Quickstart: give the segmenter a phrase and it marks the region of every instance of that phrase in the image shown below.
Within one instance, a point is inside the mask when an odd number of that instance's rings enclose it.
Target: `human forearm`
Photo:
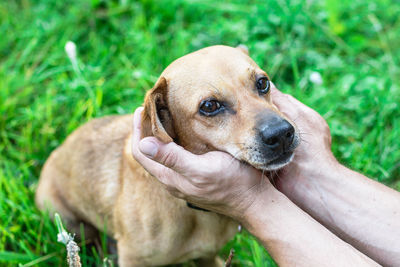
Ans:
[[[243,220],[243,225],[254,235],[260,240],[280,266],[376,266],[377,264],[334,235],[293,204],[291,201],[278,191],[273,189],[269,189],[262,194],[253,204],[248,210]]]
[[[350,170],[339,164],[335,160],[327,161],[305,175],[301,173],[291,181],[287,180],[286,183],[278,183],[278,188],[300,207],[343,239],[378,262],[388,266],[400,266],[400,214],[399,210],[400,204],[399,193],[362,175]]]
[[[273,90],[273,101],[283,113],[296,122],[302,137],[301,143],[295,152],[295,156],[292,162],[281,170],[275,182],[279,190],[281,191],[300,207],[332,231],[367,255],[379,262],[389,266],[400,266],[400,194],[340,165],[333,156],[331,150],[331,137],[329,127],[323,118],[317,113],[290,96],[281,93],[277,90]]]

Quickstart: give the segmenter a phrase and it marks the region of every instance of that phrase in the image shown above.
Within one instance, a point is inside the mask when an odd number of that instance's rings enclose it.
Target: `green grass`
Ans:
[[[172,60],[194,50],[216,44],[237,45],[246,44],[256,62],[267,71],[280,89],[293,95],[322,114],[330,125],[333,137],[333,151],[341,162],[377,180],[400,190],[400,63],[400,5],[396,0],[310,1],[293,0],[261,1],[230,1],[225,3],[207,0],[170,1],[126,0],[104,2],[100,0],[83,1],[22,0],[0,2],[0,266],[13,266],[21,262],[27,266],[64,266],[65,249],[56,239],[57,229],[53,222],[35,208],[33,198],[40,170],[50,152],[63,142],[66,136],[79,126],[92,118],[110,114],[130,113],[141,104],[146,90],[151,88],[160,73]],[[274,266],[273,262],[261,246],[246,233],[236,237],[223,251],[224,258],[232,246],[236,249],[235,263],[239,266]],[[82,259],[86,265],[100,265],[106,252],[83,244]],[[64,44],[70,40],[77,44],[80,72],[73,68],[64,51]],[[308,79],[312,71],[320,72],[324,81],[321,85],[312,84]]]

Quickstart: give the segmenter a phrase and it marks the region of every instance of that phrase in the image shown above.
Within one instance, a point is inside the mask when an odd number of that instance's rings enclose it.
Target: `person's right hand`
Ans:
[[[295,149],[293,161],[279,171],[274,180],[278,189],[290,197],[298,183],[307,184],[309,181],[304,180],[315,176],[320,170],[326,171],[330,168],[338,164],[331,151],[331,136],[329,128],[326,122],[317,112],[303,104],[290,95],[284,94],[273,86],[271,93],[272,102],[277,106],[279,110],[295,123],[301,140],[298,148]]]
[[[242,222],[248,209],[257,199],[269,194],[273,191],[278,192],[270,183],[268,179],[264,176],[262,172],[237,160],[227,153],[218,151],[214,151],[201,155],[195,155],[173,142],[166,144],[163,143],[155,137],[146,137],[140,140],[141,126],[141,116],[142,108],[138,108],[134,115],[134,128],[132,138],[132,155],[144,168],[161,182],[170,193],[176,197],[181,198],[199,207],[232,217],[238,221]]]

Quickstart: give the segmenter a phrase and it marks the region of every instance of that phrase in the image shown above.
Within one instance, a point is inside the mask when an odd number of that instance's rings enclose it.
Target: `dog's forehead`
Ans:
[[[169,78],[183,78],[187,75],[191,75],[193,77],[205,75],[209,75],[214,73],[219,75],[224,74],[235,74],[235,72],[240,72],[249,67],[258,67],[253,60],[239,49],[220,45],[218,46],[213,46],[201,49],[177,59],[173,62],[163,71],[162,76]]]
[[[249,79],[256,69],[259,69],[258,65],[247,55],[238,49],[226,46],[212,46],[197,51],[184,56],[171,63],[164,71],[161,75],[167,79],[169,89],[175,96],[176,90],[182,93],[188,92],[192,95],[204,94],[207,88],[212,91],[217,88],[220,90],[231,84],[235,84],[239,81],[245,81]],[[201,89],[201,93],[200,91],[195,89]]]

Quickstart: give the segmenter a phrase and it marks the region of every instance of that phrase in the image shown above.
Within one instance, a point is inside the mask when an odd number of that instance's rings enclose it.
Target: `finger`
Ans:
[[[293,103],[287,94],[284,94],[277,89],[278,88],[273,87],[272,89],[271,87],[271,99],[275,106],[290,119],[293,120],[297,119],[299,112],[298,105],[295,103]]]
[[[139,146],[139,150],[149,158],[171,169],[184,176],[189,177],[193,176],[199,173],[199,167],[203,164],[193,164],[194,162],[198,162],[202,160],[201,156],[195,155],[173,142],[167,144],[163,143],[155,137],[146,137],[140,141]]]
[[[166,177],[179,175],[174,171],[151,159],[150,159],[139,150],[141,134],[141,113],[143,112],[143,108],[141,107],[135,110],[133,121],[133,131],[131,139],[131,145],[132,155],[136,161],[142,165],[147,171],[158,179],[163,183],[172,186],[168,180],[167,182]]]
[[[271,87],[271,97],[275,97],[285,95],[278,89],[277,88],[271,81],[272,86]]]
[[[133,131],[131,141],[131,149],[133,157],[140,163],[148,161],[150,165],[151,160],[150,162],[142,153],[140,153],[139,149],[138,149],[141,136],[141,115],[143,111],[143,107],[138,107],[135,111],[133,118]]]
[[[292,106],[295,109],[299,109],[305,111],[313,110],[312,109],[298,100],[292,96],[288,94],[284,94],[273,85],[271,89],[271,94],[272,102],[281,110],[288,110],[288,112]]]
[[[140,141],[141,129],[141,115],[144,109],[143,107],[140,107],[135,110],[133,118],[133,125],[132,144],[132,152],[136,146],[137,148],[136,144]]]
[[[287,117],[293,121],[297,121],[299,117],[309,117],[316,113],[314,110],[307,106],[290,95],[281,93],[278,89],[274,88],[271,88],[271,95],[272,101],[282,113],[284,113]]]
[[[283,93],[279,90],[273,85],[271,89],[271,98],[273,103],[279,108],[283,107],[284,106],[289,104],[290,102],[288,95]]]
[[[271,89],[271,98],[272,102],[276,105],[279,110],[286,114],[290,114],[294,115],[297,114],[297,105],[301,102],[295,103],[293,101],[293,100],[298,101],[289,95],[283,93],[279,90],[273,85]]]

